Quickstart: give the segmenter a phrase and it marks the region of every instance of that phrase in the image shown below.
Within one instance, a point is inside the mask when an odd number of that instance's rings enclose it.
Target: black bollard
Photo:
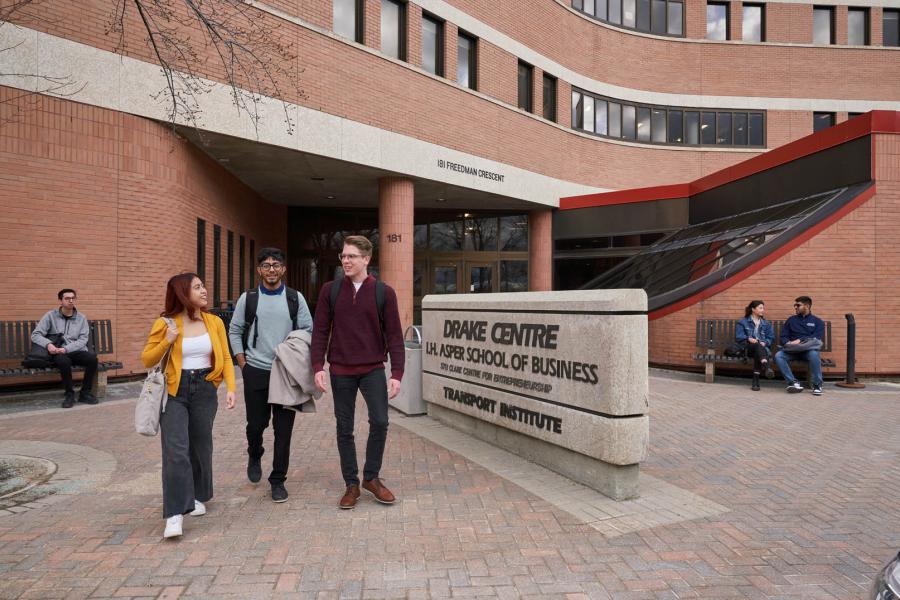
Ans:
[[[845,381],[836,383],[837,386],[845,388],[860,389],[866,386],[856,381],[855,366],[855,358],[856,342],[855,344],[856,328],[855,317],[851,312],[844,315],[847,320],[847,368]]]

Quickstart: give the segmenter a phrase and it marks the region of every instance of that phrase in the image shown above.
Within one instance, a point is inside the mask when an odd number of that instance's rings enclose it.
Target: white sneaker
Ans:
[[[794,383],[786,387],[788,393],[800,393],[804,391],[803,387],[800,383],[795,381]]]
[[[195,509],[189,514],[192,516],[201,516],[206,514],[206,509],[204,504],[199,501],[195,500],[194,503]]]
[[[177,537],[182,535],[182,531],[183,515],[177,515],[167,519],[164,534],[164,538],[168,538]]]

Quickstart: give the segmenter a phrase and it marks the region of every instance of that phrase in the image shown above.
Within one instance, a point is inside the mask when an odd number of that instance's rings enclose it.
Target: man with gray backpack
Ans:
[[[254,484],[261,480],[261,458],[264,452],[263,435],[271,417],[274,435],[273,467],[269,479],[273,502],[285,502],[289,496],[284,485],[289,467],[291,438],[296,412],[277,404],[269,404],[269,383],[276,347],[284,341],[292,331],[300,329],[312,331],[312,319],[306,301],[299,292],[286,286],[283,281],[286,265],[284,253],[276,248],[262,248],[257,257],[257,270],[261,284],[242,294],[236,304],[229,328],[229,341],[243,376],[247,423],[248,460],[247,477]]]

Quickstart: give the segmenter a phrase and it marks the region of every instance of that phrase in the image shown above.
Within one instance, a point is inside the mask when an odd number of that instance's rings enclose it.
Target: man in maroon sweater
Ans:
[[[368,408],[369,428],[362,488],[371,493],[378,502],[391,505],[396,499],[379,479],[388,426],[388,398],[394,398],[399,390],[404,368],[404,346],[396,294],[391,287],[384,285],[383,316],[379,315],[376,297],[376,279],[367,273],[373,246],[364,236],[347,236],[340,257],[345,277],[325,284],[320,293],[315,314],[311,352],[316,386],[325,393],[329,376],[324,371],[326,348],[337,427],[337,442],[346,490],[339,503],[341,509],[353,509],[360,495],[360,485],[354,438],[354,423],[357,392],[361,391]],[[391,357],[391,379],[386,382],[384,363],[387,356],[386,345]],[[333,285],[340,285],[335,307],[331,305]]]

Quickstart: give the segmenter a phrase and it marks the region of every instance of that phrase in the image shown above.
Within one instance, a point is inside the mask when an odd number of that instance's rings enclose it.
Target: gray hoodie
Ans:
[[[46,336],[53,333],[62,334],[64,339],[63,348],[69,353],[86,350],[90,333],[88,319],[76,309],[71,318],[64,317],[59,307],[46,313],[41,319],[32,333],[31,338],[34,343],[46,348],[51,342]]]

